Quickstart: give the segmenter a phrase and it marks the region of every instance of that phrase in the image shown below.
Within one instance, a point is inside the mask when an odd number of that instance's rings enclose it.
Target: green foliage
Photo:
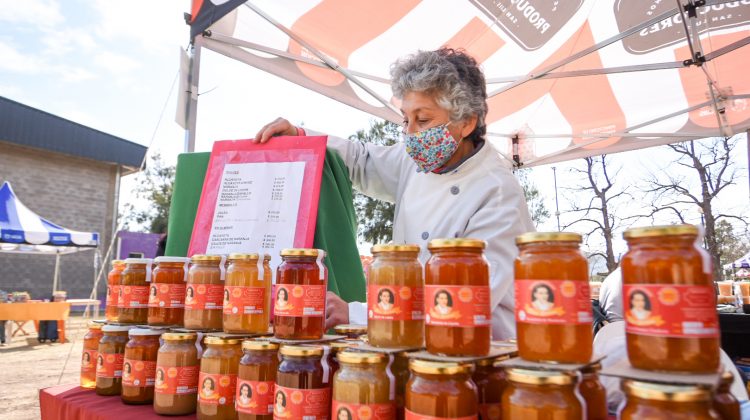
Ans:
[[[744,235],[735,233],[733,225],[726,220],[719,220],[716,225],[715,234],[722,265],[732,263],[746,254],[750,251],[750,243],[746,234]]]
[[[142,173],[138,174],[139,182],[136,187],[136,196],[138,200],[147,202],[147,208],[138,210],[133,203],[125,203],[125,229],[132,229],[131,222],[153,233],[166,233],[175,175],[175,166],[166,166],[157,152],[151,156],[150,163]]]
[[[520,169],[515,172],[523,191],[533,223],[537,227],[551,216],[550,212],[546,207],[537,186],[529,178],[529,174],[532,169]]]

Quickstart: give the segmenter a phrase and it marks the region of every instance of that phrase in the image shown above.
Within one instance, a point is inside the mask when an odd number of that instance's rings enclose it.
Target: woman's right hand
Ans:
[[[256,134],[254,142],[265,143],[271,139],[271,137],[282,136],[297,136],[298,132],[297,128],[284,118],[277,118],[277,119],[266,125]]]

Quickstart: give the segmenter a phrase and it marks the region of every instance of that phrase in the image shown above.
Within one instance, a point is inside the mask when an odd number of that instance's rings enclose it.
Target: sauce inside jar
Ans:
[[[274,390],[279,361],[278,348],[277,344],[265,341],[245,340],[242,344],[244,354],[239,365],[237,387],[236,404],[239,420],[273,420]]]
[[[283,345],[280,350],[282,360],[278,369],[276,386],[274,396],[274,418],[283,418],[317,420],[329,418],[331,405],[331,383],[324,381],[324,370],[321,361],[324,352],[321,346],[295,346]]]
[[[720,382],[713,398],[713,406],[714,408],[723,420],[741,420],[740,409],[740,405],[738,401],[730,391],[731,386],[734,380],[733,373],[726,371],[722,373]]]
[[[128,331],[133,327],[127,326],[104,325],[102,328],[103,335],[99,342],[96,370],[96,394],[105,396],[120,395],[121,391],[122,375],[125,346],[128,340]]]
[[[96,386],[96,373],[98,354],[99,341],[103,335],[102,330],[102,324],[92,322],[88,324],[88,330],[83,339],[83,349],[81,362],[80,383],[80,387],[93,390]]]
[[[471,379],[472,365],[447,362],[436,362],[411,359],[409,365],[412,374],[406,386],[405,406],[407,419],[423,416],[443,418],[476,418],[478,411],[478,398],[476,386]]]
[[[145,258],[129,258],[125,260],[125,268],[121,275],[121,279],[118,302],[119,313],[117,322],[124,323],[147,324],[148,315],[149,285],[151,280],[152,260]]]
[[[483,356],[489,352],[491,335],[491,319],[489,273],[489,265],[482,253],[486,245],[482,240],[457,238],[455,239],[440,239],[429,241],[428,248],[432,254],[425,267],[425,334],[427,351],[431,353],[458,356]]]
[[[157,414],[168,415],[186,415],[196,412],[199,366],[198,351],[196,345],[197,336],[193,333],[164,333],[162,337],[163,343],[158,352],[156,372],[154,402],[154,410]]]
[[[478,406],[479,418],[482,420],[498,420],[502,418],[502,408],[501,406],[502,394],[507,384],[504,369],[496,363],[509,358],[509,355],[496,358],[479,360],[475,364],[475,369],[472,378],[477,388],[479,408]]]
[[[344,335],[346,340],[359,340],[367,334],[367,325],[346,324],[342,324],[334,327],[334,332],[338,335]]]
[[[156,257],[155,262],[156,266],[153,271],[149,297],[148,324],[152,326],[183,326],[185,292],[189,259],[181,257]]]
[[[127,404],[149,404],[153,402],[157,355],[160,345],[159,340],[161,335],[160,331],[145,329],[132,329],[128,332],[130,338],[125,348],[123,367],[121,399]]]
[[[701,420],[716,419],[720,418],[712,407],[711,393],[709,389],[693,386],[671,385],[650,383],[630,380],[623,380],[621,387],[625,394],[625,402],[621,407],[618,418],[624,420],[649,419],[682,419]]]
[[[208,336],[205,340],[207,348],[201,359],[201,367],[199,377],[198,405],[197,410],[198,418],[205,419],[237,419],[234,401],[239,361],[242,355],[240,340],[232,338],[224,338]]]
[[[328,352],[324,355],[323,364],[328,366],[328,370],[326,378],[326,381],[332,381],[333,377],[340,367],[337,357],[340,352],[357,345],[357,342],[344,340],[343,341],[331,342],[328,346]]]
[[[270,316],[269,317],[272,274],[266,260],[261,264],[263,275],[259,277],[259,254],[243,254],[235,253],[228,256],[229,265],[226,274],[227,278],[224,289],[223,316],[223,328],[226,333],[234,333],[263,334],[268,331]],[[266,256],[269,262],[271,256]]]
[[[572,374],[561,372],[528,370],[522,369],[510,369],[505,372],[508,384],[503,393],[502,401],[503,413],[502,417],[508,419],[539,419],[578,420],[585,418],[583,402],[576,392],[576,380]]]
[[[592,316],[587,261],[579,249],[582,237],[576,233],[556,232],[531,232],[516,237],[519,254],[515,261],[515,292],[517,333],[519,356],[531,361],[565,363],[588,363],[591,359],[593,349]]]
[[[318,260],[320,251],[316,249],[285,249],[281,251],[282,263],[277,270],[277,276],[273,294],[274,304],[274,334],[276,338],[297,340],[308,339],[320,339],[323,335],[325,330],[326,278],[325,268]]]
[[[222,278],[222,257],[217,255],[194,255],[191,259],[192,264],[189,270],[188,279],[186,290],[184,316],[184,327],[193,329],[214,330],[222,330],[222,309],[224,289],[224,282]]]
[[[106,320],[110,322],[118,322],[119,314],[119,300],[121,277],[122,272],[125,267],[125,262],[122,260],[112,260],[112,270],[108,273],[107,280],[107,289],[105,313]]]
[[[402,348],[418,348],[424,345],[424,291],[423,270],[418,258],[420,248],[416,245],[377,245],[372,248],[373,260],[368,271],[368,342],[375,347]]]
[[[360,413],[364,412],[371,413],[371,418],[380,419],[390,419],[395,418],[395,402],[391,396],[390,387],[390,381],[385,368],[389,359],[384,354],[348,351],[342,351],[337,356],[340,367],[333,380],[333,393],[332,416],[337,419],[351,419],[360,418]]]
[[[718,317],[715,307],[715,292],[711,278],[710,259],[706,252],[696,243],[699,231],[697,227],[689,225],[676,225],[628,229],[624,234],[629,249],[621,261],[623,281],[623,306],[626,325],[626,342],[629,361],[633,367],[646,370],[676,371],[697,373],[718,371],[720,342]]]
[[[598,372],[602,369],[600,362],[581,368],[582,379],[578,386],[578,390],[585,403],[587,415],[587,420],[607,420],[608,415],[606,390],[600,381]]]

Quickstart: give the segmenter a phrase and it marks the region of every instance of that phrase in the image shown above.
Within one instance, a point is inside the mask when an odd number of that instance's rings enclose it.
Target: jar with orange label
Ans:
[[[239,364],[237,386],[237,391],[235,402],[239,420],[273,420],[274,390],[279,361],[278,344],[265,341],[245,340],[242,344],[244,354]]]
[[[623,285],[622,293],[626,328],[626,342],[629,361],[633,367],[648,370],[677,371],[697,373],[718,371],[720,342],[718,318],[711,272],[710,256],[697,244],[699,232],[697,227],[690,225],[673,225],[629,229],[623,233],[629,248],[621,262]]]
[[[119,294],[118,305],[119,309],[118,322],[123,323],[147,324],[148,313],[149,287],[151,279],[152,260],[145,258],[129,258],[125,260],[125,268],[122,273]]]
[[[124,355],[121,397],[124,403],[137,405],[142,404],[149,404],[153,403],[156,363],[158,350],[160,346],[159,340],[162,332],[148,329],[133,328],[129,332],[129,340],[126,346]]]
[[[148,326],[183,326],[184,306],[189,259],[181,257],[166,257],[162,256],[155,259],[156,266],[153,270],[149,297]]]
[[[128,340],[128,332],[132,327],[130,326],[106,325],[102,327],[103,335],[99,342],[96,370],[96,394],[105,396],[120,395],[121,391],[122,375],[125,346]]]
[[[235,394],[239,361],[242,356],[240,339],[208,336],[205,340],[207,348],[202,356],[200,366],[197,415],[198,419],[219,419],[224,420],[237,418],[234,400]]]
[[[265,334],[268,330],[270,318],[269,314],[272,277],[269,264],[265,261],[260,264],[263,274],[259,277],[259,254],[241,254],[235,253],[228,256],[229,264],[226,275],[226,280],[224,288],[223,317],[223,328],[226,333],[259,334]]]
[[[579,234],[562,232],[531,232],[516,237],[519,254],[515,261],[515,309],[519,357],[532,361],[566,363],[585,363],[590,362],[593,350],[592,315],[587,261],[579,249],[582,238]]]
[[[274,419],[285,418],[295,419],[318,420],[330,418],[331,398],[331,382],[324,382],[324,371],[321,361],[323,354],[323,348],[319,346],[297,346],[283,345],[280,350],[281,362],[278,369],[274,397]]]
[[[107,288],[105,314],[106,320],[110,322],[118,322],[119,314],[119,300],[121,277],[122,272],[125,267],[125,262],[121,260],[112,260],[112,270],[108,273],[107,280]]]
[[[102,324],[91,322],[88,325],[88,330],[83,339],[83,349],[81,362],[80,383],[80,387],[93,390],[96,386],[96,376],[99,342],[103,335],[102,330]]]
[[[506,374],[507,384],[502,397],[503,419],[538,419],[579,420],[585,418],[584,403],[576,392],[576,380],[572,373],[536,370],[516,369],[507,369]]]
[[[391,362],[388,368],[394,379],[395,385],[396,418],[399,420],[403,420],[405,417],[405,401],[406,385],[410,377],[408,352],[401,352],[394,354]]]
[[[222,257],[217,255],[194,255],[191,259],[191,266],[189,270],[185,299],[184,322],[185,328],[209,330],[222,330],[222,310],[224,286]]]
[[[154,402],[154,410],[157,414],[168,415],[186,415],[196,412],[199,366],[198,351],[196,345],[197,336],[193,333],[164,333],[162,337],[163,343],[158,352],[156,368]]]
[[[332,342],[327,345],[329,351],[324,356],[323,361],[324,365],[327,365],[329,369],[327,380],[331,380],[337,371],[340,367],[337,357],[340,352],[345,350],[349,348],[355,347],[357,343],[353,341],[341,340],[343,341]]]
[[[285,249],[281,251],[282,262],[277,271],[276,282],[273,295],[274,303],[274,334],[276,338],[296,340],[309,339],[319,339],[323,336],[325,328],[326,280],[326,273],[324,267],[319,259],[320,251],[316,249]]]
[[[372,249],[373,261],[368,270],[367,302],[368,308],[368,342],[375,347],[403,348],[418,348],[424,345],[424,285],[421,265],[418,259],[420,248],[416,245],[392,245],[375,245]]]
[[[724,371],[721,376],[719,385],[713,397],[713,406],[714,408],[723,420],[740,420],[741,418],[739,402],[731,392],[731,386],[734,380],[733,374],[729,371]]]
[[[491,335],[491,319],[489,273],[489,265],[483,255],[483,250],[487,244],[482,240],[457,238],[455,239],[437,239],[429,242],[428,247],[432,254],[425,267],[425,287],[424,291],[425,313],[425,331],[427,351],[431,353],[458,356],[483,356],[489,352]]]
[[[587,420],[607,420],[608,416],[607,401],[607,395],[606,390],[600,381],[598,372],[602,369],[600,362],[586,366],[581,369],[581,379],[578,386],[578,390],[585,403],[587,415]]]
[[[334,332],[338,335],[344,335],[346,340],[360,340],[364,337],[366,337],[367,331],[367,325],[346,324],[342,324],[334,327]]]
[[[468,420],[477,419],[478,411],[478,398],[476,386],[471,379],[472,365],[447,362],[436,362],[411,359],[409,365],[412,374],[406,386],[405,405],[405,418],[409,420],[443,418]]]
[[[332,388],[332,417],[336,419],[391,419],[395,418],[395,402],[390,391],[390,381],[386,371],[388,359],[384,354],[349,351],[342,351],[337,356],[340,368],[334,376]]]
[[[672,385],[652,383],[629,380],[623,380],[621,386],[625,394],[625,401],[619,412],[618,419],[625,420],[650,419],[683,419],[700,420],[721,419],[719,415],[712,407],[712,399],[710,389],[692,385]]]
[[[502,357],[478,360],[475,364],[475,369],[471,378],[477,387],[478,395],[478,410],[480,419],[498,420],[502,418],[502,408],[501,406],[502,394],[507,384],[504,370],[498,363],[509,358],[509,356],[502,356]]]

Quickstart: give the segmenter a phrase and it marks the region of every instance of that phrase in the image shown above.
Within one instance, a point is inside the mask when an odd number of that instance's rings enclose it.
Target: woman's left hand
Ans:
[[[349,305],[333,292],[328,291],[326,298],[326,329],[330,329],[338,325],[347,324],[349,323]]]

